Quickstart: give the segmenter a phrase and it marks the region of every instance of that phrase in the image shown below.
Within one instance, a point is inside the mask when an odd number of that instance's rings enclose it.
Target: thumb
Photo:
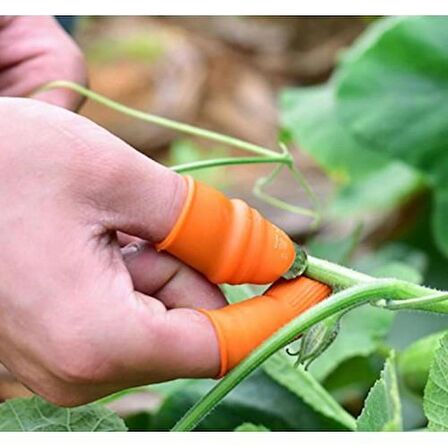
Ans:
[[[183,177],[142,154],[117,137],[83,117],[73,115],[69,129],[78,142],[77,154],[84,153],[82,163],[83,199],[93,203],[106,230],[120,231],[156,244],[162,241],[168,234],[180,214],[187,195],[187,186]],[[72,126],[76,120],[76,127]]]
[[[107,138],[90,137],[96,148],[113,159],[102,165],[99,175],[103,181],[96,185],[100,188],[97,196],[101,201],[101,205],[107,209],[111,228],[145,239],[156,245],[157,250],[165,250],[205,275],[210,281],[217,284],[224,283],[238,284],[245,283],[266,284],[275,281],[291,267],[296,255],[294,245],[286,234],[241,200],[228,198],[218,191],[189,177],[181,176],[142,155],[117,138],[107,134]]]

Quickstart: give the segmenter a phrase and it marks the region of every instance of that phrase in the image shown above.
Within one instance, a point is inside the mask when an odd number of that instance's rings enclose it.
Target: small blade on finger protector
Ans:
[[[296,256],[293,263],[289,269],[282,277],[287,280],[290,280],[298,277],[306,271],[307,265],[307,255],[304,249],[295,243],[293,243],[296,252]]]

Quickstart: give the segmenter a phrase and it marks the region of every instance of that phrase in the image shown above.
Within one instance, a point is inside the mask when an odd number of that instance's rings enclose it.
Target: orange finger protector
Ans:
[[[293,280],[282,280],[273,285],[264,295],[253,298],[215,310],[199,310],[209,318],[213,325],[217,335],[219,344],[221,363],[218,377],[222,376],[242,361],[251,352],[265,340],[283,326],[308,309],[326,298],[331,294],[331,289],[326,285],[303,276]]]
[[[293,243],[285,233],[264,218],[256,211],[241,200],[228,198],[220,192],[188,176],[185,178],[188,185],[188,195],[182,211],[176,223],[166,238],[155,247],[158,251],[164,250],[205,275],[210,281],[216,284],[224,283],[235,284],[247,283],[262,284],[272,283],[284,274],[294,262],[295,252]]]

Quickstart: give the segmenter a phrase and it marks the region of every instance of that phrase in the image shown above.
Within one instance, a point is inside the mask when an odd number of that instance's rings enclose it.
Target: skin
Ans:
[[[182,377],[215,377],[219,370],[219,350],[216,336],[209,320],[195,308],[215,309],[227,304],[218,287],[209,283],[203,276],[169,255],[155,252],[153,245],[166,237],[181,211],[186,195],[186,185],[182,177],[144,156],[94,123],[63,108],[75,110],[80,105],[80,98],[70,92],[62,90],[39,95],[38,99],[10,98],[27,94],[38,86],[55,79],[67,79],[85,83],[85,69],[80,51],[51,18],[41,17],[0,18],[0,171],[0,360],[15,376],[32,390],[55,404],[69,406],[83,404],[124,388]]]

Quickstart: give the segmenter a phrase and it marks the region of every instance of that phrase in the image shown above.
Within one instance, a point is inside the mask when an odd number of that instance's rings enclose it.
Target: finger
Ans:
[[[47,83],[56,80],[70,80],[82,84],[86,84],[86,72],[84,60],[81,52],[73,41],[51,16],[17,16],[0,19],[0,94],[4,96],[24,96]],[[81,102],[81,97],[77,94],[64,89],[38,93],[35,98],[76,111]]]
[[[156,299],[136,292],[135,299],[141,305],[135,308],[135,313],[128,316],[120,332],[120,346],[115,350],[114,355],[120,362],[121,368],[115,372],[119,372],[134,384],[164,381],[177,378],[216,377],[220,367],[220,358],[218,340],[214,329],[208,318],[197,310],[189,309],[175,309],[167,311],[161,307],[155,305]],[[119,371],[124,369],[126,372]]]
[[[216,309],[227,305],[227,301],[218,287],[210,283],[199,273],[185,265],[175,258],[165,253],[157,253],[153,247],[144,242],[134,242],[121,249],[126,266],[131,276],[135,290],[155,297],[163,302],[168,309],[179,308],[193,308]]]
[[[71,406],[83,404],[126,388],[181,378],[215,378],[220,370],[220,350],[217,336],[211,323],[207,317],[198,311],[190,309],[177,309],[167,311],[159,301],[143,294],[134,293],[134,306],[126,306],[126,316],[120,320],[120,328],[101,336],[97,333],[90,337],[90,344],[95,346],[99,339],[106,337],[108,342],[99,341],[100,351],[95,353],[95,358],[85,363],[85,367],[78,372],[79,367],[74,367],[74,373],[49,380],[46,376],[44,381],[39,381],[39,376],[27,378],[25,382],[29,387],[50,401],[63,406]],[[98,367],[98,356],[102,361]]]

